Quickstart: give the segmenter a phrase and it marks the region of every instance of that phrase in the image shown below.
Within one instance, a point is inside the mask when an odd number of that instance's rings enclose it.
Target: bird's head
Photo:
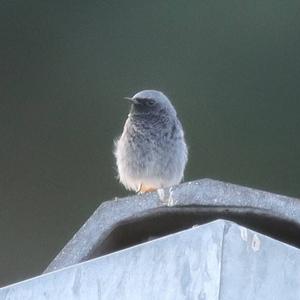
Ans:
[[[155,90],[144,90],[139,92],[132,97],[124,97],[131,102],[131,114],[147,114],[164,113],[168,113],[176,116],[176,112],[170,101],[162,92]]]

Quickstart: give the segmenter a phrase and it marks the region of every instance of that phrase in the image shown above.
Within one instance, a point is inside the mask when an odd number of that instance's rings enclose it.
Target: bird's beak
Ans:
[[[133,103],[133,104],[137,104],[138,103],[136,99],[129,97],[124,97],[124,99],[129,101]]]

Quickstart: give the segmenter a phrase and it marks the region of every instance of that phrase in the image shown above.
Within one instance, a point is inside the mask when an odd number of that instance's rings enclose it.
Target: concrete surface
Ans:
[[[203,224],[220,218],[230,220],[289,244],[300,247],[300,201],[297,199],[209,179],[203,179],[194,182],[190,182],[156,192],[123,198],[105,202],[101,205],[67,244],[47,268],[46,272],[52,271],[93,258],[138,244],[157,236],[164,236],[190,227],[196,224]]]

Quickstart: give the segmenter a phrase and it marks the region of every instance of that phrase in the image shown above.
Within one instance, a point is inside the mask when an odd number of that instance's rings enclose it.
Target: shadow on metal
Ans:
[[[158,211],[154,210],[148,216],[132,219],[118,223],[108,236],[100,245],[96,245],[94,249],[84,260],[86,260],[110,253],[160,237],[186,229],[196,225],[201,225],[219,219],[229,220],[285,243],[300,248],[300,225],[273,216],[259,210],[256,212],[252,209],[248,209],[221,207],[196,207],[185,207],[175,208],[177,207],[159,209]]]

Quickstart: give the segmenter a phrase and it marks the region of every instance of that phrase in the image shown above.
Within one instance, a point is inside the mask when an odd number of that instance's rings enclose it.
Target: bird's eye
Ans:
[[[149,106],[153,106],[155,103],[155,101],[151,99],[148,99],[147,102],[148,107]]]

